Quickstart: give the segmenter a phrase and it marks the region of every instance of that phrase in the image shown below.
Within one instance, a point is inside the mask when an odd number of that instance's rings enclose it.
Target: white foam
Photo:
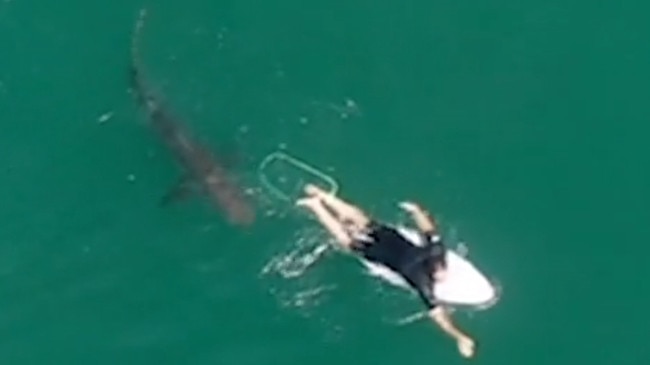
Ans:
[[[329,244],[321,244],[316,246],[306,247],[300,245],[301,238],[299,240],[298,246],[290,251],[291,252],[279,254],[271,259],[262,269],[262,273],[266,274],[270,272],[274,272],[278,273],[285,278],[293,278],[301,276],[309,268],[316,263],[329,247]]]

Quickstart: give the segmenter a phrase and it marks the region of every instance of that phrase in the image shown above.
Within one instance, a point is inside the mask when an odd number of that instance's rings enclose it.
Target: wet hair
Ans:
[[[430,250],[430,256],[429,263],[432,270],[434,270],[438,264],[439,265],[446,270],[447,265],[444,246],[437,244],[433,244]]]

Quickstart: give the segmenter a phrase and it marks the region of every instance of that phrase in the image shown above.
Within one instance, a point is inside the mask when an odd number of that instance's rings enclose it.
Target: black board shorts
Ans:
[[[433,272],[434,264],[443,257],[444,247],[438,235],[424,233],[427,244],[419,246],[412,243],[396,229],[387,225],[372,221],[364,232],[354,235],[354,241],[351,247],[354,251],[368,261],[386,266],[404,278],[407,282],[417,293],[428,309],[436,308],[436,301],[433,291]]]

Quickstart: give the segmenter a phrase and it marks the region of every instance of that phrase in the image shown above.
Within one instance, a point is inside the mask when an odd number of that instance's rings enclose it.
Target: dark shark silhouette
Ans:
[[[149,123],[161,138],[163,142],[172,153],[185,172],[179,182],[162,200],[163,204],[182,198],[198,190],[208,197],[213,204],[223,211],[231,224],[242,225],[251,225],[255,219],[255,213],[236,181],[232,178],[224,165],[204,146],[194,139],[180,121],[146,83],[138,52],[138,44],[146,16],[146,10],[142,9],[140,13],[133,34],[131,50],[131,62],[130,76],[131,86],[139,106],[143,108],[148,115]]]

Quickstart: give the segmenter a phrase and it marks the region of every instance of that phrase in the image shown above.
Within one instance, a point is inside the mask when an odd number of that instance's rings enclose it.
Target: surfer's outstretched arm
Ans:
[[[416,224],[421,231],[427,233],[434,233],[436,228],[434,221],[430,217],[426,211],[416,204],[411,202],[403,202],[399,204],[401,208],[410,213]]]
[[[431,319],[441,327],[443,331],[456,340],[459,351],[463,357],[471,357],[474,355],[475,347],[474,341],[467,335],[457,328],[452,321],[447,311],[442,307],[436,307],[429,312]]]

